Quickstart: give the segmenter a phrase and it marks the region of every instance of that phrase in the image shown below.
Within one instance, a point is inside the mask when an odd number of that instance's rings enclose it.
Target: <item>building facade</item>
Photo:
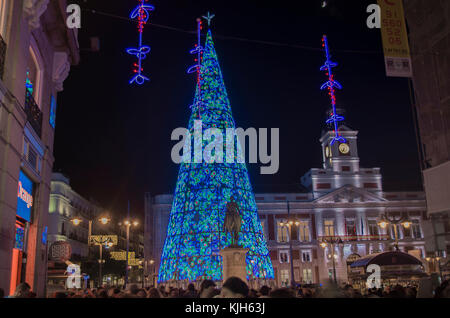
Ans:
[[[409,29],[409,37],[412,57],[414,97],[415,103],[413,107],[416,113],[419,151],[422,163],[424,187],[426,194],[428,212],[430,220],[426,225],[427,244],[426,249],[430,259],[436,260],[449,267],[448,259],[444,260],[444,255],[450,253],[450,93],[450,3],[446,1],[404,0],[405,15]],[[435,271],[439,271],[439,266],[435,266]]]
[[[23,0],[0,0],[0,259],[0,287],[8,294],[13,293],[17,284],[21,282],[27,282],[38,296],[44,296],[47,261],[47,223],[51,176],[54,159],[53,150],[57,93],[63,89],[63,83],[68,75],[71,65],[79,63],[79,51],[76,30],[66,29],[66,0],[49,1]]]
[[[124,221],[113,217],[111,212],[101,207],[96,203],[86,199],[71,188],[69,179],[61,173],[53,173],[52,175],[48,222],[48,244],[50,247],[53,243],[62,241],[70,243],[72,254],[70,261],[78,264],[82,260],[87,261],[93,258],[97,259],[99,256],[99,246],[88,245],[89,239],[89,235],[117,235],[117,245],[110,247],[105,246],[102,253],[102,259],[109,259],[111,252],[125,252],[127,243],[125,227],[118,224]],[[144,251],[144,245],[143,226],[130,228],[129,245],[129,251],[134,253],[135,257],[139,259],[143,259]],[[108,284],[123,284],[123,277],[119,281],[115,280],[105,271],[103,277],[103,283]],[[99,220],[104,217],[109,220],[107,224],[102,224]],[[138,266],[143,266],[133,264],[130,270],[136,271]],[[142,279],[142,275],[134,275],[140,283]],[[49,272],[57,272],[51,265],[49,267]],[[82,263],[81,269],[82,273],[86,271]],[[79,220],[74,225],[74,219]],[[98,278],[92,277],[92,281]]]
[[[411,221],[411,226],[407,228],[397,224],[399,250],[412,254],[423,261],[425,254],[422,224],[426,217],[426,205],[424,192],[384,192],[382,186],[382,176],[379,168],[360,168],[357,146],[357,132],[341,125],[340,133],[348,141],[344,144],[329,145],[335,134],[331,131],[325,131],[320,140],[323,152],[323,169],[312,169],[301,178],[302,185],[310,191],[302,193],[277,193],[255,194],[260,219],[268,245],[275,273],[275,285],[280,286],[291,285],[291,268],[293,268],[295,282],[304,284],[324,282],[333,276],[333,263],[331,258],[334,254],[337,280],[341,282],[347,282],[347,267],[351,260],[377,252],[392,250],[395,242],[395,233],[392,224],[384,229],[377,224],[383,214],[396,218],[404,217]],[[157,272],[172,203],[173,195],[158,195],[153,197],[147,193],[146,198],[146,222],[145,237],[146,243],[145,258],[154,260]],[[332,254],[331,243],[322,248],[321,243],[331,238],[341,239],[343,243],[334,246],[335,250]]]
[[[52,175],[48,222],[48,245],[50,246],[54,243],[60,241],[66,241],[71,245],[72,255],[76,255],[80,257],[87,257],[89,252],[88,247],[88,238],[90,229],[93,233],[102,232],[106,232],[111,229],[101,226],[96,222],[89,226],[90,220],[95,220],[106,214],[105,210],[101,208],[96,204],[84,198],[71,188],[69,178],[60,173],[53,173]],[[78,225],[74,225],[72,221],[75,217],[81,221]]]

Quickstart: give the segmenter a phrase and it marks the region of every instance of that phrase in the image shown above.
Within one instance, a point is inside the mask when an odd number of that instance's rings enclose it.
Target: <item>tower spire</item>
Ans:
[[[328,93],[330,97],[332,107],[330,117],[325,123],[329,124],[333,123],[335,136],[330,144],[333,145],[337,141],[345,143],[346,142],[345,138],[340,135],[339,130],[338,122],[344,121],[344,117],[337,114],[336,107],[336,102],[335,89],[343,89],[340,83],[334,79],[334,76],[331,69],[335,67],[339,64],[331,61],[331,56],[329,50],[328,40],[325,34],[322,39],[322,46],[325,52],[326,58],[325,64],[320,68],[321,71],[325,71],[328,77],[328,81],[321,86],[321,90],[328,89]]]

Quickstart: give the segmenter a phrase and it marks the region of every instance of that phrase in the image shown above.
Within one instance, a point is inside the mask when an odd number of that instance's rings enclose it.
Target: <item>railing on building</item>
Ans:
[[[344,242],[353,241],[373,241],[388,240],[390,239],[389,235],[385,234],[382,234],[378,235],[353,235],[333,236],[319,236],[318,239],[319,242],[322,241],[336,240],[340,239]]]
[[[1,35],[0,36],[0,80],[3,80],[4,69],[5,65],[6,53],[7,47],[6,43],[3,39]]]
[[[42,123],[43,115],[41,111],[35,101],[32,95],[28,90],[26,90],[25,103],[25,114],[26,112],[28,122],[29,122],[35,131],[38,136],[41,137],[42,127]]]

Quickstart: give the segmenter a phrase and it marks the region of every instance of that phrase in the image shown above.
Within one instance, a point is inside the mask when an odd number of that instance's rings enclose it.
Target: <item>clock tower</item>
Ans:
[[[350,172],[359,172],[359,160],[357,148],[357,137],[358,131],[354,131],[344,125],[339,127],[340,134],[346,141],[342,141],[332,142],[335,136],[334,131],[325,131],[320,139],[323,155],[323,168],[328,170],[329,169],[337,172],[341,171]]]
[[[323,169],[312,169],[301,178],[302,185],[312,190],[314,199],[325,194],[347,186],[357,188],[361,188],[367,191],[381,195],[382,191],[382,179],[379,168],[361,169],[357,148],[357,139],[358,131],[355,131],[346,126],[344,122],[343,109],[338,109],[336,101],[336,90],[342,89],[342,85],[335,79],[332,71],[338,64],[332,61],[330,51],[328,45],[328,39],[324,35],[322,44],[326,58],[325,64],[321,68],[325,73],[328,79],[321,87],[322,90],[327,90],[331,103],[331,107],[327,114],[326,124],[328,129],[321,135],[320,142],[322,147],[323,159]]]

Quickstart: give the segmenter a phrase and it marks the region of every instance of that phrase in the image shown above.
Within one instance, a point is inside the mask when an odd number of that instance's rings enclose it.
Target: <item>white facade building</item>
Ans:
[[[280,286],[289,285],[291,281],[291,261],[293,261],[294,278],[297,283],[320,283],[332,277],[331,244],[324,248],[319,244],[326,238],[340,238],[344,243],[335,247],[335,259],[337,278],[340,282],[347,282],[347,259],[357,256],[361,257],[371,253],[392,250],[394,245],[394,233],[392,225],[383,230],[377,225],[382,214],[397,218],[404,217],[409,219],[412,223],[408,230],[398,224],[399,250],[412,254],[423,261],[425,255],[422,223],[426,215],[425,195],[421,192],[384,192],[382,186],[382,177],[379,168],[361,168],[357,148],[357,132],[342,125],[340,133],[348,141],[344,144],[329,145],[334,135],[331,131],[325,132],[320,140],[323,151],[323,169],[312,169],[301,178],[301,183],[311,191],[304,193],[277,193],[255,194],[260,220],[263,227],[275,272],[275,285]],[[173,195],[159,195],[152,197],[146,194],[146,241],[147,245],[145,258],[154,260],[157,274],[161,253],[163,248]],[[292,260],[290,250],[289,239],[292,239]],[[294,222],[291,226],[287,226],[290,220]]]

